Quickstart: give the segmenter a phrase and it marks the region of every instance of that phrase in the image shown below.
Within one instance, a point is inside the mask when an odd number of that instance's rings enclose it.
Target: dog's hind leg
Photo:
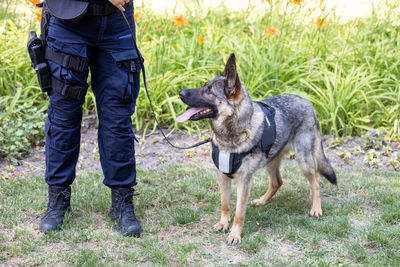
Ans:
[[[310,212],[310,216],[313,217],[318,217],[322,216],[321,199],[319,180],[317,175],[316,172],[307,172],[307,174],[303,172],[307,177],[309,181],[312,193],[312,207]]]
[[[216,224],[214,225],[213,229],[216,231],[220,231],[227,232],[228,230],[230,218],[230,199],[231,187],[232,179],[231,179],[222,173],[219,172],[217,175],[217,178],[220,190],[221,204],[221,216],[220,221]]]
[[[321,199],[320,187],[319,180],[317,174],[317,170],[316,159],[314,159],[312,150],[315,136],[310,132],[303,131],[301,134],[297,134],[295,138],[295,142],[294,146],[296,159],[303,173],[309,181],[311,189],[312,197],[312,207],[310,213],[310,217],[318,217],[322,216]]]
[[[283,183],[280,173],[279,169],[281,161],[284,155],[280,155],[270,162],[266,167],[267,172],[269,176],[269,184],[267,192],[262,196],[258,199],[252,200],[251,204],[258,206],[266,204],[266,203],[278,190]]]
[[[233,223],[232,228],[226,240],[226,245],[233,246],[239,244],[241,241],[241,234],[244,224],[245,219],[246,207],[248,202],[248,198],[250,190],[250,177],[242,177],[238,178],[237,185],[237,199],[235,215]]]

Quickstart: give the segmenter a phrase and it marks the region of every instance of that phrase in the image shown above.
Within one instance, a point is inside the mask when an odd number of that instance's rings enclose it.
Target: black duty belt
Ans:
[[[94,3],[89,3],[85,1],[81,1],[71,0],[67,1],[63,0],[46,0],[45,3],[46,8],[51,15],[61,20],[68,21],[75,21],[81,19],[85,16],[107,16],[113,14],[119,9],[109,2],[108,1],[104,3],[100,4]],[[132,0],[128,3],[124,5],[125,8],[132,4]]]
[[[105,16],[110,15],[114,13],[119,9],[107,1],[106,3],[102,4],[100,4],[90,3],[88,7],[86,15],[95,16]],[[125,7],[127,6],[126,4]]]

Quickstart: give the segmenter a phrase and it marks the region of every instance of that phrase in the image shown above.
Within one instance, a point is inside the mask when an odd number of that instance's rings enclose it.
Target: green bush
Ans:
[[[32,107],[28,108],[27,105],[22,105],[19,109],[15,110],[15,113],[11,114],[2,120],[0,126],[0,157],[6,157],[9,161],[15,162],[19,159],[27,155],[29,150],[32,146],[41,145],[44,143],[44,132],[43,130],[46,117],[43,112],[38,112],[37,107]]]
[[[169,16],[155,14],[144,7],[136,7],[136,12],[142,13],[137,23],[137,41],[144,57],[149,91],[156,113],[163,127],[199,132],[209,125],[205,122],[189,122],[178,125],[174,119],[187,108],[177,96],[181,89],[198,87],[221,73],[228,55],[234,51],[237,57],[239,75],[253,99],[258,100],[277,94],[294,93],[309,99],[315,107],[324,134],[335,135],[339,138],[346,135],[359,135],[366,129],[386,128],[392,138],[400,139],[400,68],[400,51],[398,13],[396,7],[379,6],[379,12],[356,23],[351,21],[343,22],[331,11],[317,5],[311,8],[301,7],[285,0],[277,1],[258,3],[256,7],[238,12],[230,12],[224,7],[206,10],[202,7],[202,1],[196,1],[183,15],[189,26],[177,27],[177,22]],[[0,20],[0,120],[9,115],[14,108],[26,103],[41,110],[46,108],[47,100],[40,91],[26,51],[27,32],[38,27],[31,18],[19,19],[12,15]],[[142,89],[139,95],[134,122],[136,129],[147,132],[155,128],[153,117],[142,83]],[[89,90],[84,109],[95,111],[94,94]],[[317,28],[315,22],[318,17],[328,21],[324,28]],[[269,36],[268,26],[279,30],[279,35]]]

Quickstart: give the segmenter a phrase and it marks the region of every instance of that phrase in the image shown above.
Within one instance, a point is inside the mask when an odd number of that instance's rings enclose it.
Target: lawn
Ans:
[[[20,265],[29,266],[38,265],[109,266],[132,265],[183,266],[223,266],[234,264],[254,266],[277,265],[303,266],[354,265],[397,265],[400,261],[400,180],[396,172],[374,170],[362,172],[356,169],[338,170],[338,186],[333,186],[321,178],[321,186],[324,216],[318,219],[307,217],[311,204],[308,181],[299,174],[298,168],[294,161],[288,161],[283,166],[282,174],[284,183],[281,189],[267,205],[260,207],[249,206],[241,244],[235,247],[227,247],[224,242],[227,234],[213,232],[212,226],[219,218],[219,192],[212,166],[196,165],[174,165],[155,171],[139,170],[136,190],[140,195],[135,198],[136,209],[144,229],[140,239],[124,237],[117,232],[115,223],[106,216],[110,203],[110,191],[101,184],[102,173],[79,174],[73,186],[72,211],[67,217],[61,231],[44,235],[38,231],[38,223],[46,207],[47,193],[43,177],[28,177],[14,181],[0,179],[0,265]],[[266,172],[258,171],[254,178],[250,199],[257,198],[266,191],[268,183]],[[236,202],[233,193],[232,206]]]

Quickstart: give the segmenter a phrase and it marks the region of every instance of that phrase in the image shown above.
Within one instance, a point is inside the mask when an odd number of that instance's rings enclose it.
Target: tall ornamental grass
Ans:
[[[181,89],[200,87],[207,81],[220,74],[230,53],[235,52],[240,77],[254,100],[260,100],[270,96],[287,93],[297,94],[310,100],[316,109],[323,133],[339,137],[347,135],[360,135],[364,129],[384,128],[388,130],[389,137],[400,139],[400,112],[399,63],[400,59],[399,30],[400,9],[397,5],[382,4],[376,8],[370,17],[343,22],[333,11],[326,8],[324,1],[280,0],[256,2],[255,6],[240,12],[231,12],[225,7],[206,9],[202,7],[202,2],[198,1],[182,14],[177,13],[173,16],[155,14],[145,7],[136,7],[137,42],[145,59],[148,87],[157,116],[164,127],[174,130],[179,128],[198,132],[208,126],[206,122],[189,122],[178,126],[174,119],[188,108],[178,98],[178,93]],[[0,20],[0,121],[11,115],[15,107],[25,103],[44,112],[47,104],[46,98],[38,88],[34,72],[30,67],[26,47],[27,35],[29,30],[38,28],[38,23],[34,23],[32,18],[22,20],[10,15]],[[155,126],[150,107],[143,88],[138,99],[134,122],[137,129],[149,133]],[[85,110],[95,111],[93,95],[90,91],[86,98]]]

